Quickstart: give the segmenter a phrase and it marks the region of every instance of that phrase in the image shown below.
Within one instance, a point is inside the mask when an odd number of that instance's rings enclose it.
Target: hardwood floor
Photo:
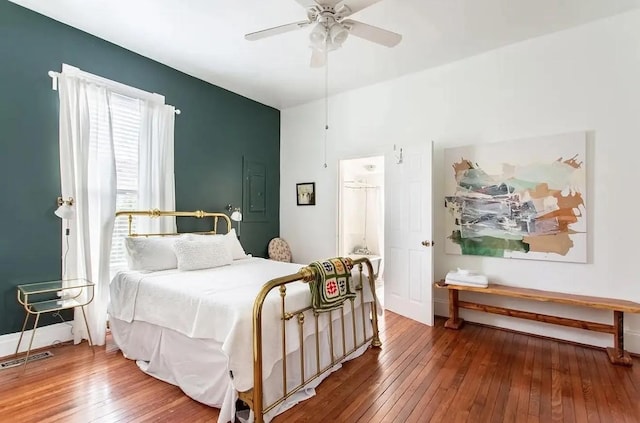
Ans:
[[[444,330],[442,319],[437,319],[435,327],[430,328],[386,311],[381,324],[382,350],[370,350],[329,377],[317,390],[317,395],[274,419],[274,423],[293,422],[538,422],[640,422],[640,360],[634,358],[634,367],[611,366],[604,351],[470,324],[460,331]],[[145,375],[110,343],[104,348],[96,348],[94,356],[86,345],[50,347],[55,357],[28,364],[24,375],[21,368],[0,370],[0,422],[183,422],[216,421],[219,411],[191,400],[177,388]]]

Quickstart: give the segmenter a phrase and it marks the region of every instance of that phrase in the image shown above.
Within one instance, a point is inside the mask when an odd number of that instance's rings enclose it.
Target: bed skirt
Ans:
[[[220,409],[219,423],[233,422],[235,418],[237,393],[233,385],[233,380],[227,365],[228,359],[221,349],[222,344],[211,339],[203,339],[191,338],[178,332],[142,321],[127,322],[111,317],[110,326],[114,341],[126,358],[136,361],[139,368],[146,373],[160,380],[180,387],[185,394],[197,401]],[[267,421],[298,403],[315,395],[315,388],[332,372],[342,367],[338,362],[331,370],[310,382],[280,405],[264,415]],[[268,403],[282,396],[282,365],[280,361],[264,380],[265,401]],[[300,384],[300,354],[298,350],[287,355],[287,386],[292,387]],[[316,370],[315,347],[315,336],[310,335],[305,338],[305,374],[314,374]],[[322,367],[331,364],[329,342],[322,344],[320,354]],[[343,362],[361,356],[367,350],[368,344],[352,352]],[[335,320],[333,324],[335,329],[334,333],[338,333],[339,320]],[[320,336],[328,337],[328,327]],[[247,348],[252,348],[251,340],[247,340]],[[365,304],[367,314],[371,305]],[[360,313],[359,307],[355,313]]]

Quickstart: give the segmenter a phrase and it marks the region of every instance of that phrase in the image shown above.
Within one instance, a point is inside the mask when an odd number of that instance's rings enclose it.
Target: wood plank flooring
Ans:
[[[381,321],[382,350],[370,350],[329,377],[317,390],[317,395],[274,419],[274,423],[295,422],[574,422],[640,422],[640,360],[634,358],[634,367],[611,366],[604,351],[471,324],[458,331],[444,330],[442,318],[431,328],[386,311]],[[196,422],[217,420],[218,411],[190,399],[177,388],[143,374],[132,361],[126,359],[109,341],[107,347],[96,348],[94,355],[86,345],[50,347],[55,357],[28,364],[24,375],[21,368],[0,370],[0,422]]]

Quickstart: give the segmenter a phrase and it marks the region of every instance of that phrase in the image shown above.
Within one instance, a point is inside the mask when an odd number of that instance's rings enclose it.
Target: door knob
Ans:
[[[422,240],[421,244],[426,247],[428,247],[436,244],[432,243],[434,242],[426,241],[427,240],[423,241]]]

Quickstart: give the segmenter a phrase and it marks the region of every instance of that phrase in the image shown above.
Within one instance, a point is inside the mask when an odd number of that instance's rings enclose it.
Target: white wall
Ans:
[[[512,285],[590,295],[622,298],[640,302],[639,200],[636,186],[640,181],[640,11],[635,11],[572,29],[523,42],[448,65],[346,93],[330,98],[330,128],[327,147],[328,169],[323,169],[323,102],[316,102],[281,111],[281,234],[290,244],[298,261],[305,262],[336,254],[337,160],[366,155],[392,154],[393,146],[434,140],[434,271],[436,280],[442,278],[448,270],[457,267],[476,269],[490,276],[492,280]],[[443,183],[438,175],[444,175],[443,150],[448,147],[510,140],[574,131],[588,131],[588,198],[589,264],[578,264],[447,255],[443,250],[444,230]],[[611,336],[480,313],[463,312],[463,318],[598,345],[611,345]],[[538,303],[522,303],[496,298],[494,303],[526,307],[544,313],[546,309],[563,315],[610,322],[610,313]],[[316,181],[317,203],[316,207],[296,207],[294,192],[295,182]],[[640,353],[640,316],[626,315],[626,349]],[[439,291],[435,293],[437,314],[446,314],[446,300]]]

